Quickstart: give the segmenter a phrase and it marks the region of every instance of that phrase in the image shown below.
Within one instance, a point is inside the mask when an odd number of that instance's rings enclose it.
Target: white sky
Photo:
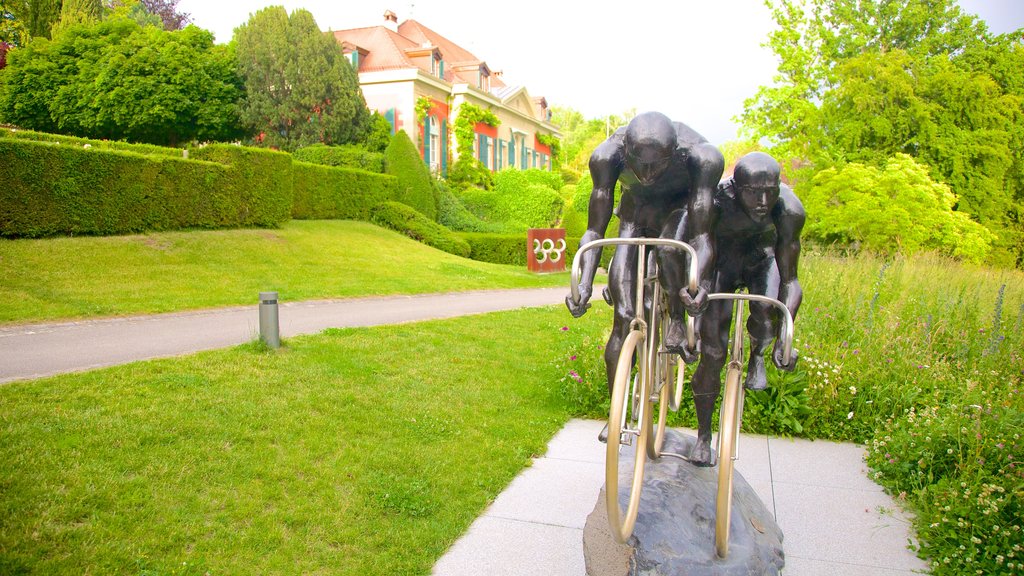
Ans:
[[[643,0],[587,2],[576,0],[517,0],[487,4],[466,0],[362,0],[354,3],[337,0],[180,0],[178,10],[191,14],[194,25],[213,31],[219,44],[230,41],[234,28],[246,22],[251,14],[269,5],[283,5],[290,12],[301,7],[310,11],[323,31],[378,25],[386,8],[396,12],[400,22],[411,17],[474,53],[493,70],[503,70],[507,82],[525,86],[532,97],[544,96],[550,105],[572,107],[592,119],[631,110],[657,110],[696,129],[716,145],[736,138],[734,118],[742,112],[743,100],[754,95],[760,85],[771,84],[777,61],[769,50],[761,46],[774,24],[762,0]],[[1007,32],[1024,26],[1024,0],[960,0],[961,7],[986,19],[994,32]]]

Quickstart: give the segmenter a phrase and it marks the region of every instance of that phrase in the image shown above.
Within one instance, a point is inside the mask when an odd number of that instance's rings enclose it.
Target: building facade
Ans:
[[[557,129],[550,121],[551,115],[546,99],[531,97],[524,87],[506,84],[500,72],[491,71],[486,62],[415,20],[407,20],[399,24],[395,13],[386,11],[383,25],[337,31],[333,34],[358,72],[359,81],[368,107],[382,114],[391,124],[393,131],[404,130],[417,145],[426,163],[437,173],[446,174],[448,166],[459,156],[453,131],[461,109],[467,104],[492,113],[499,120],[496,126],[477,121],[473,128],[473,155],[491,170],[536,168],[552,170],[551,148],[545,143],[559,136]]]

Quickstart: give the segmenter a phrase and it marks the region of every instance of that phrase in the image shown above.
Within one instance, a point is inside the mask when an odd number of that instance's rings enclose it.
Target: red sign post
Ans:
[[[529,271],[538,273],[561,272],[566,269],[566,230],[561,228],[551,228],[547,229],[529,229],[527,235],[527,262]]]

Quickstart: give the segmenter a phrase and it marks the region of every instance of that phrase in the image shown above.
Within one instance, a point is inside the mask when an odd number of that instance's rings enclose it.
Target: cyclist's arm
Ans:
[[[622,147],[609,139],[598,147],[591,156],[589,165],[593,183],[593,187],[589,201],[587,230],[581,239],[581,245],[604,238],[614,209],[614,189],[623,166]],[[601,255],[602,249],[588,251],[581,258],[581,288],[586,287],[585,293],[589,296]]]
[[[802,298],[802,290],[797,275],[798,261],[801,248],[800,235],[806,217],[802,204],[789,187],[783,184],[781,188],[779,200],[773,212],[776,228],[775,256],[780,278],[779,299],[789,310],[795,320]]]

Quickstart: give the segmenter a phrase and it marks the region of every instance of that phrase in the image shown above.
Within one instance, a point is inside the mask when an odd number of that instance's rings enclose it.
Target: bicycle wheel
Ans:
[[[719,425],[718,481],[716,503],[715,544],[717,555],[721,558],[727,557],[731,513],[734,461],[737,440],[740,403],[742,369],[738,363],[730,363],[727,372]]]
[[[629,333],[623,345],[616,368],[615,379],[609,415],[606,454],[606,502],[608,519],[613,537],[620,543],[625,543],[632,534],[638,512],[646,457],[644,447],[647,441],[649,427],[644,425],[641,412],[645,403],[644,398],[649,393],[645,390],[644,359],[645,345],[643,331],[635,330]],[[632,477],[626,494],[628,503],[624,514],[619,504],[619,471],[620,451],[623,446],[633,446]],[[637,366],[634,373],[634,353]]]
[[[648,325],[647,373],[648,379],[648,404],[645,411],[647,424],[649,429],[646,444],[647,456],[656,461],[660,456],[664,441],[670,396],[672,389],[669,379],[669,369],[668,362],[671,355],[662,349],[663,336],[668,326],[667,304],[664,300],[660,286],[656,281],[653,290],[653,304],[649,316],[651,320]]]

